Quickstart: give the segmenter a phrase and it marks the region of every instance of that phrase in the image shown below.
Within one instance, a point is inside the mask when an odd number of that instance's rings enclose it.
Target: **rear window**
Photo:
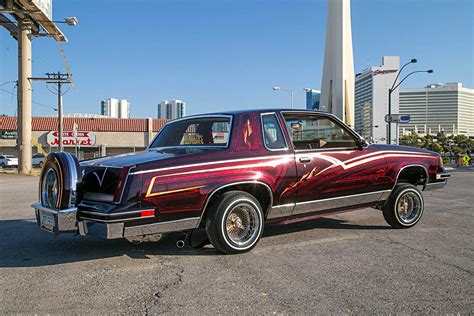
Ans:
[[[227,147],[229,141],[231,126],[231,120],[230,116],[220,116],[218,117],[200,117],[178,120],[165,125],[154,140],[150,146],[150,148],[166,147]]]

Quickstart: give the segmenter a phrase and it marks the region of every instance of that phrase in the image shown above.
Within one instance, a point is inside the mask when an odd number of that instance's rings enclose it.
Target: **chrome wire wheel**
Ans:
[[[416,193],[412,191],[407,191],[399,197],[396,206],[396,211],[398,216],[400,220],[403,224],[410,224],[418,220],[421,214],[422,210],[422,202],[420,196]]]
[[[56,172],[53,168],[49,168],[46,172],[42,182],[41,195],[41,201],[43,206],[51,208],[56,208],[58,204],[59,184],[58,176]]]
[[[255,242],[259,235],[261,222],[260,221],[260,217],[258,211],[254,205],[246,202],[240,202],[231,208],[226,217],[225,224],[226,234],[230,242],[239,248],[244,248]]]

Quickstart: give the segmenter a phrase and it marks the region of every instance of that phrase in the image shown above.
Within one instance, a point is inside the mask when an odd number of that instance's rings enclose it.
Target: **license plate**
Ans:
[[[52,231],[54,230],[55,224],[55,219],[53,214],[47,212],[43,212],[43,210],[40,215],[41,215],[41,227],[47,230]]]

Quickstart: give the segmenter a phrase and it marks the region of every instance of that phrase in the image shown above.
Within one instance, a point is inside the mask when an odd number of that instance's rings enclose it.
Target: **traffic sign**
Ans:
[[[410,115],[408,114],[394,114],[388,115],[389,114],[385,115],[385,122],[390,123],[406,123],[410,122]]]

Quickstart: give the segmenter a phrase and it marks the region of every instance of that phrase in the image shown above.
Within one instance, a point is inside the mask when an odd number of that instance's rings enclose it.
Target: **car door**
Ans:
[[[370,204],[379,199],[381,194],[377,179],[382,178],[387,166],[383,155],[378,154],[376,146],[362,144],[357,135],[341,122],[331,115],[317,113],[299,112],[287,112],[283,114],[294,148],[297,171],[297,198],[293,214],[309,213],[341,208],[354,205]]]

